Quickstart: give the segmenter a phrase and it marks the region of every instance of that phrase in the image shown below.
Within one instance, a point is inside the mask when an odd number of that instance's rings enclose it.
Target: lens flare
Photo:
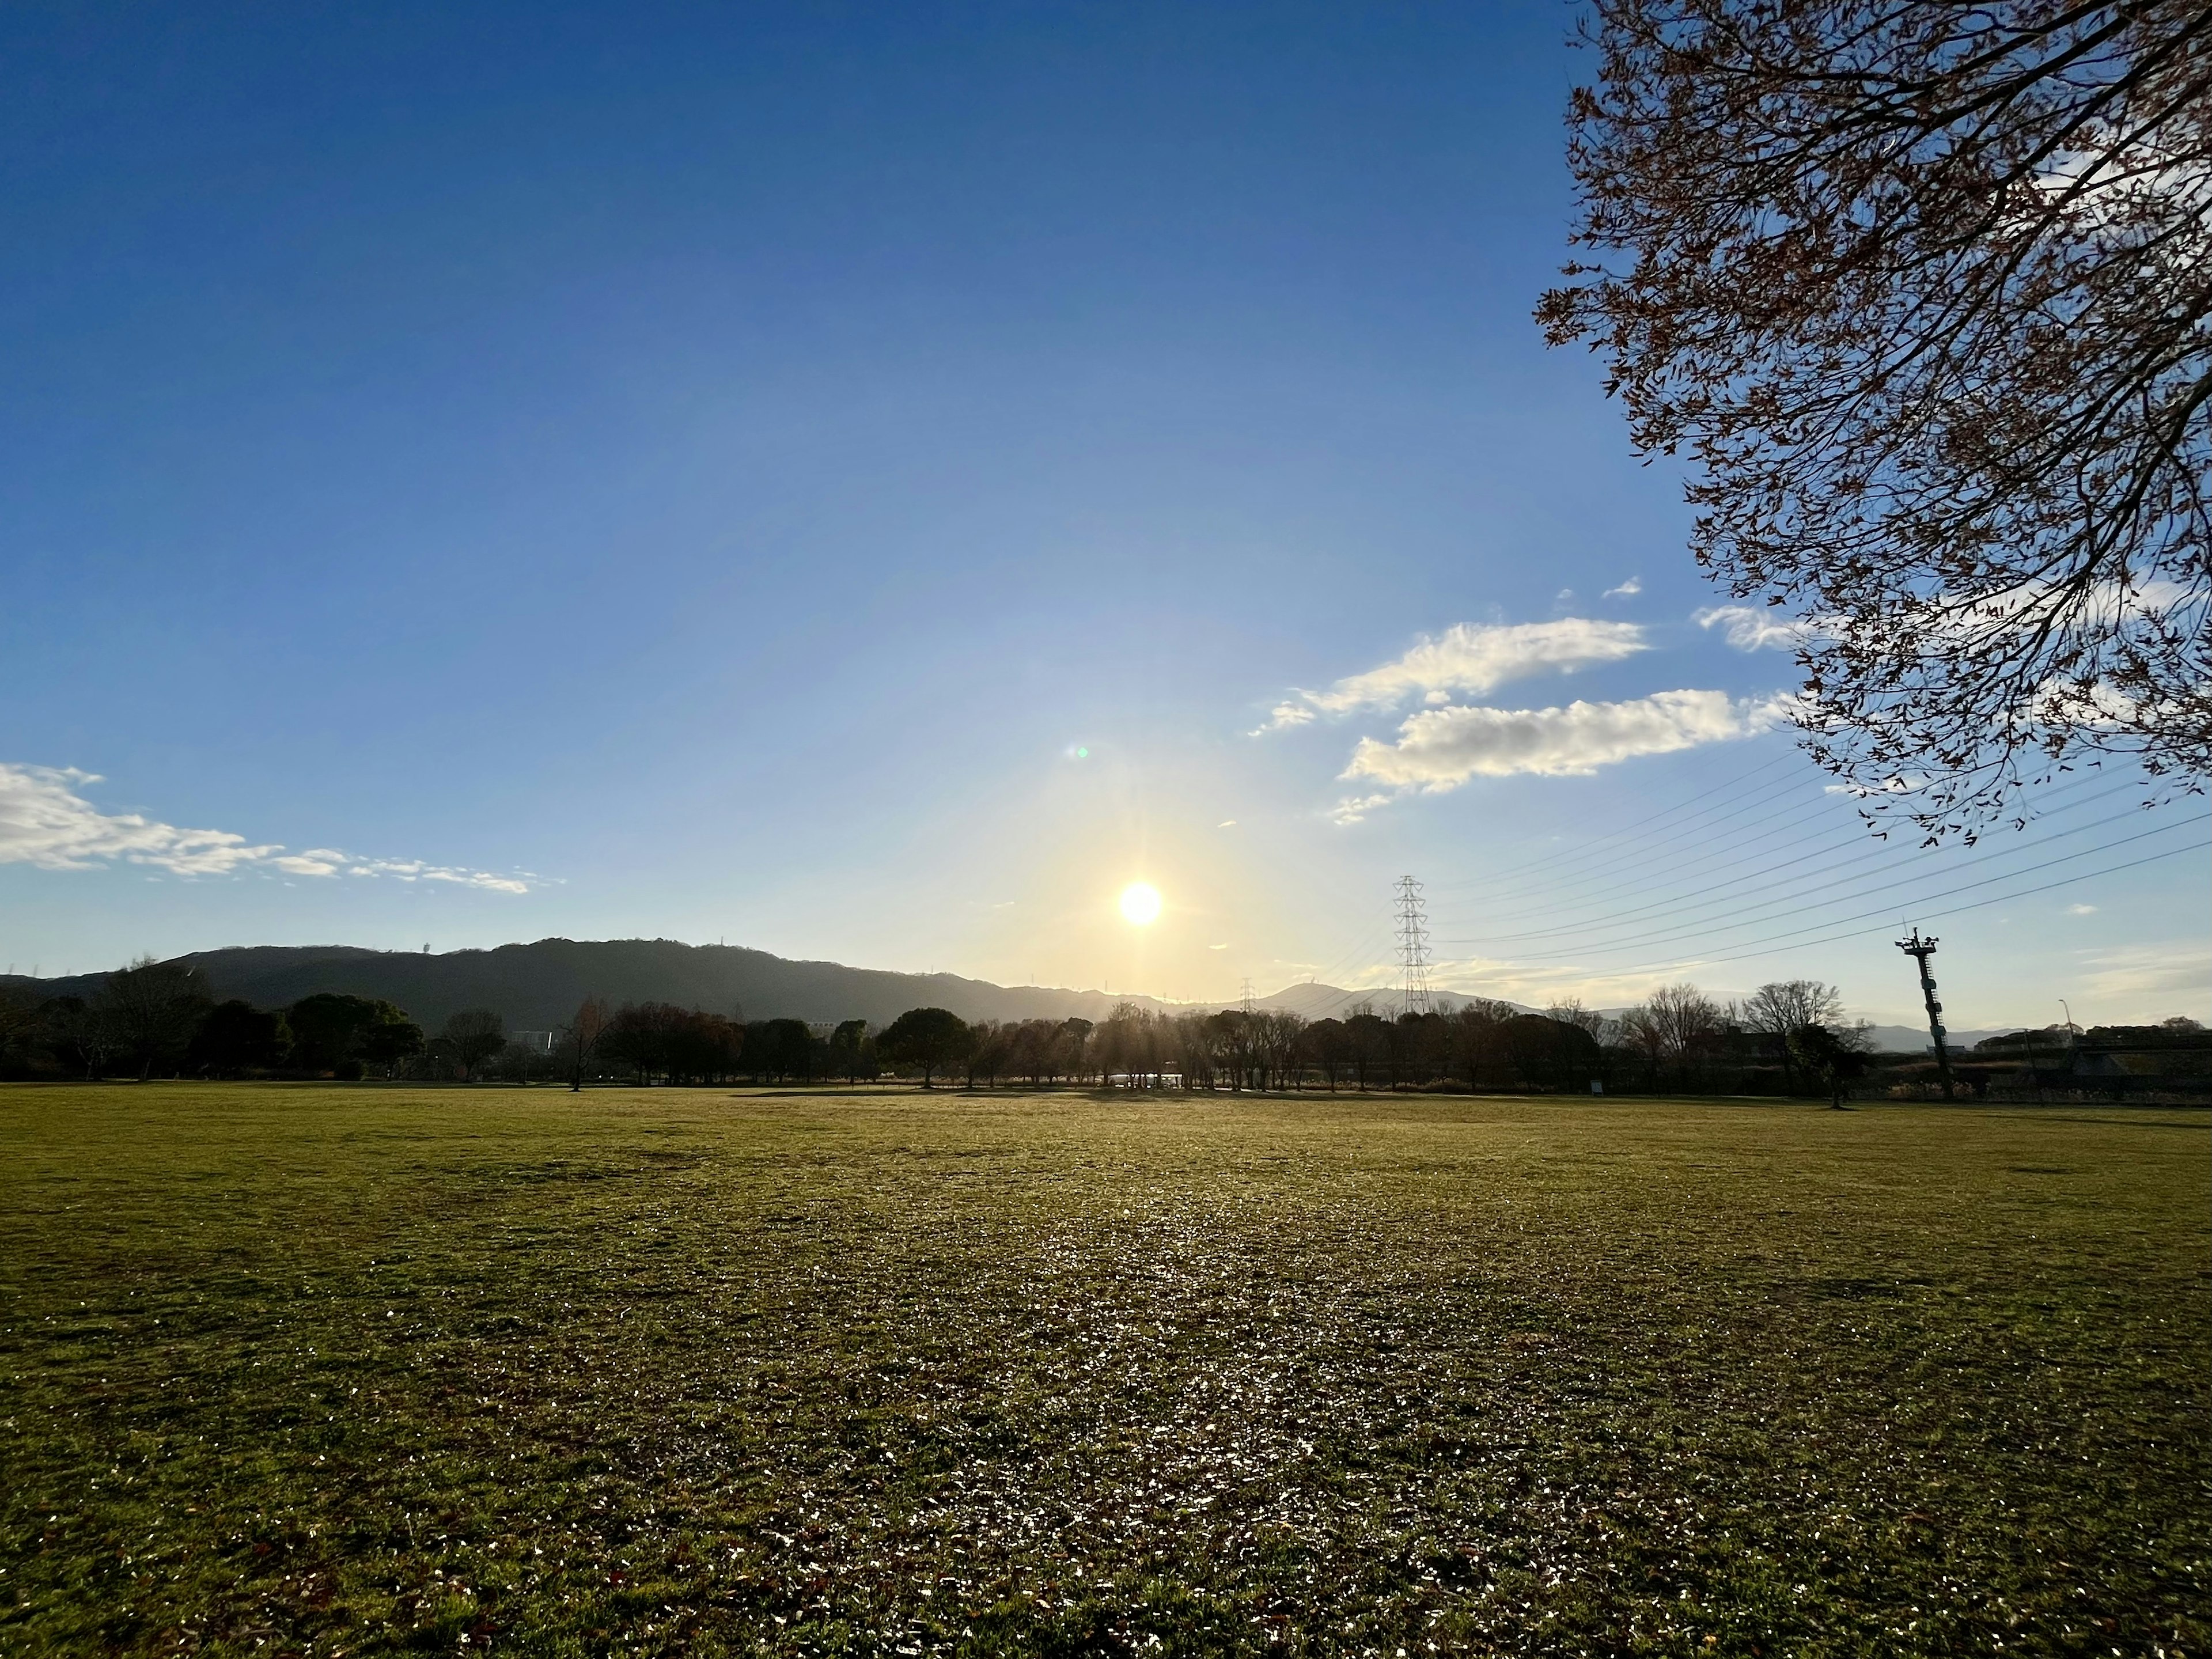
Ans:
[[[1162,898],[1157,889],[1147,883],[1132,883],[1121,894],[1119,902],[1121,914],[1127,921],[1139,927],[1149,925],[1157,919],[1162,910]]]

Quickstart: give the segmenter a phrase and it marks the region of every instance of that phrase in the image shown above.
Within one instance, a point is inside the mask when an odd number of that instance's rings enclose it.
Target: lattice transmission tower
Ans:
[[[1397,883],[1398,933],[1402,971],[1402,1012],[1426,1014],[1435,1011],[1428,975],[1428,934],[1421,883],[1409,873]]]

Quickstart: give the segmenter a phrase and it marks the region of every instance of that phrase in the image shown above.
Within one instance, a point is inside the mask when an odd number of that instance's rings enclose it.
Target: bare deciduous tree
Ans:
[[[586,997],[562,1032],[566,1054],[572,1068],[571,1092],[581,1091],[585,1070],[593,1058],[611,1018],[605,1004],[594,997]]]
[[[94,1007],[97,1018],[106,1029],[112,1048],[137,1065],[141,1082],[149,1078],[154,1066],[180,1059],[211,1002],[202,975],[181,963],[157,962],[147,956],[109,975],[100,988]]]
[[[1569,155],[1582,192],[1577,244],[1624,258],[1571,266],[1537,313],[1554,344],[1583,339],[1606,355],[1639,450],[1688,456],[1696,556],[1733,593],[1787,607],[1782,624],[1744,611],[1741,629],[1787,628],[1806,674],[1797,719],[1816,757],[1934,834],[1972,829],[2009,808],[2022,784],[2080,757],[2132,751],[2169,787],[2201,793],[2212,748],[2212,14],[2197,0],[1596,0],[1597,81],[1572,98]]]
[[[1686,1080],[1724,1028],[1723,1010],[1695,986],[1686,982],[1658,988],[1644,1003],[1625,1012],[1620,1022],[1624,1038],[1647,1058],[1656,1084],[1662,1066],[1671,1062],[1678,1076]]]
[[[1774,1040],[1784,1068],[1785,1085],[1794,1091],[1796,1085],[1796,1054],[1789,1042],[1792,1034],[1809,1027],[1841,1028],[1844,1013],[1840,993],[1835,987],[1819,981],[1800,979],[1765,983],[1741,1006],[1741,1015],[1747,1028]]]
[[[463,1082],[471,1081],[477,1066],[501,1052],[507,1043],[502,1018],[492,1010],[480,1008],[459,1011],[447,1020],[437,1043],[458,1065]]]

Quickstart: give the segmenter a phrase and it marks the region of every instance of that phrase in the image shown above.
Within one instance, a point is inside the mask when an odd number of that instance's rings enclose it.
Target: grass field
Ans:
[[[2212,1143],[2205,1113],[1419,1099],[1261,1101],[365,1089],[161,1085],[0,1092],[0,1652],[625,1652],[2212,1654]]]

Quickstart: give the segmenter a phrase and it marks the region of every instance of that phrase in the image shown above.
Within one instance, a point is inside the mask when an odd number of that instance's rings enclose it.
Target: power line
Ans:
[[[2177,856],[2212,850],[2212,840],[2151,854],[2112,866],[1941,910],[1919,910],[1923,920],[1941,919],[2067,887],[2106,875],[2153,864]],[[1883,923],[1789,945],[1718,957],[1678,957],[1668,962],[1643,964],[1611,970],[1619,973],[1649,971],[1668,967],[1716,964],[1778,954],[1786,950],[1805,948],[1885,933],[1890,924]]]
[[[1802,836],[1792,839],[1790,846],[1802,849],[1793,857],[1755,871],[1732,872],[1729,880],[1710,887],[1670,896],[1625,912],[1611,911],[1604,920],[1608,922],[1708,893],[1733,888],[1736,883],[1820,858],[1861,839],[1859,825],[1841,826],[1808,845]],[[1569,900],[1555,911],[1531,894],[1518,906],[1508,904],[1503,912],[1491,912],[1510,921],[1535,910],[1548,915],[1593,910],[1607,902],[1603,897]],[[1709,853],[1676,866],[1668,874],[1677,878],[1687,875],[1703,866],[1734,860],[1740,865],[1744,855],[1741,850],[1721,842]],[[2124,782],[2117,787],[2046,812],[2051,817],[2134,791],[2134,785]],[[1886,842],[1876,842],[1858,856],[1844,861],[1845,866],[1859,864],[1901,851]],[[2052,799],[2075,793],[2094,781],[2086,779],[2053,792]],[[1796,820],[1790,817],[1771,827],[1777,833]],[[1586,924],[1561,922],[1560,927],[1583,926]],[[1521,936],[1487,934],[1488,939]],[[1548,933],[1556,930],[1548,927],[1533,933]]]
[[[1701,822],[1720,813],[1737,816],[1802,786],[1802,780],[1792,775],[1762,793],[1747,796],[1738,793],[1732,799],[1698,814],[1656,841],[1643,841],[1614,854],[1607,854],[1583,873],[1592,873],[1648,856],[1650,852],[1672,844],[1693,833]],[[1610,844],[1624,841],[1632,831],[1624,829],[1565,854],[1547,854],[1518,865],[1502,866],[1479,878],[1441,885],[1439,891],[1455,890],[1490,884],[1532,871],[1570,864],[1576,859],[1599,853]],[[1686,807],[1723,789],[1738,787],[1743,780],[1716,787],[1680,805]],[[1662,820],[1679,807],[1638,822],[1638,826],[1647,826]],[[1771,828],[1771,824],[1761,826],[1761,833]],[[1809,805],[1828,799],[1823,795]]]
[[[1957,893],[2029,873],[2075,858],[2091,856],[2107,848],[2093,848],[2039,866],[1927,896],[1908,907],[1924,920],[1954,915],[2042,893],[2192,852],[2212,848],[2212,840],[2153,854],[2141,858],[1941,910],[1929,910],[1926,906]],[[1752,959],[1789,949],[1802,948],[1884,932],[1891,923],[1887,921],[1811,939],[1799,937],[1804,933],[1820,933],[1825,928],[1875,916],[1894,917],[1897,907],[1893,905],[1801,930],[1744,943],[1754,945],[1772,947],[1734,951],[1727,955],[1677,957],[1610,968],[1607,971],[1619,974]]]
[[[1739,801],[1745,784],[1796,757],[1792,750],[1783,753],[1752,770],[1690,796],[1668,807],[1632,822],[1589,844],[1591,849],[1628,838],[1639,830],[1647,828],[1724,792],[1736,792]],[[1546,857],[1540,857],[1519,866],[1507,866],[1494,873],[1509,876],[1546,863]]]
[[[1666,910],[1706,895],[1735,890],[1735,882],[1724,882],[1620,913],[1603,920],[1565,923],[1560,926],[1449,942],[1495,944],[1526,939],[1549,939],[1608,929],[1646,911]],[[1880,871],[1847,876],[1784,892],[1770,899],[1759,900],[1731,911],[1731,919],[1717,925],[1726,929],[1753,924],[1760,914],[1779,906],[1802,904],[1810,896],[1839,887],[1848,888],[1889,879],[1912,881],[1935,872],[1901,873],[1894,877]],[[2051,833],[2034,842],[1994,848],[1978,858],[1966,860],[1952,866],[1953,870],[1974,868],[2139,816],[2140,809],[2132,809]],[[1747,872],[1744,881],[1826,855],[1817,851],[1759,872]],[[1881,857],[1893,849],[1880,848],[1842,862],[1840,869]],[[1653,935],[1639,935],[1615,941],[1619,945],[1637,944]],[[2077,805],[2088,805],[2129,791],[2124,788]],[[1685,918],[1683,925],[1698,925],[1694,913]],[[1676,924],[1661,923],[1662,933]],[[1579,948],[1604,948],[1595,945]]]

